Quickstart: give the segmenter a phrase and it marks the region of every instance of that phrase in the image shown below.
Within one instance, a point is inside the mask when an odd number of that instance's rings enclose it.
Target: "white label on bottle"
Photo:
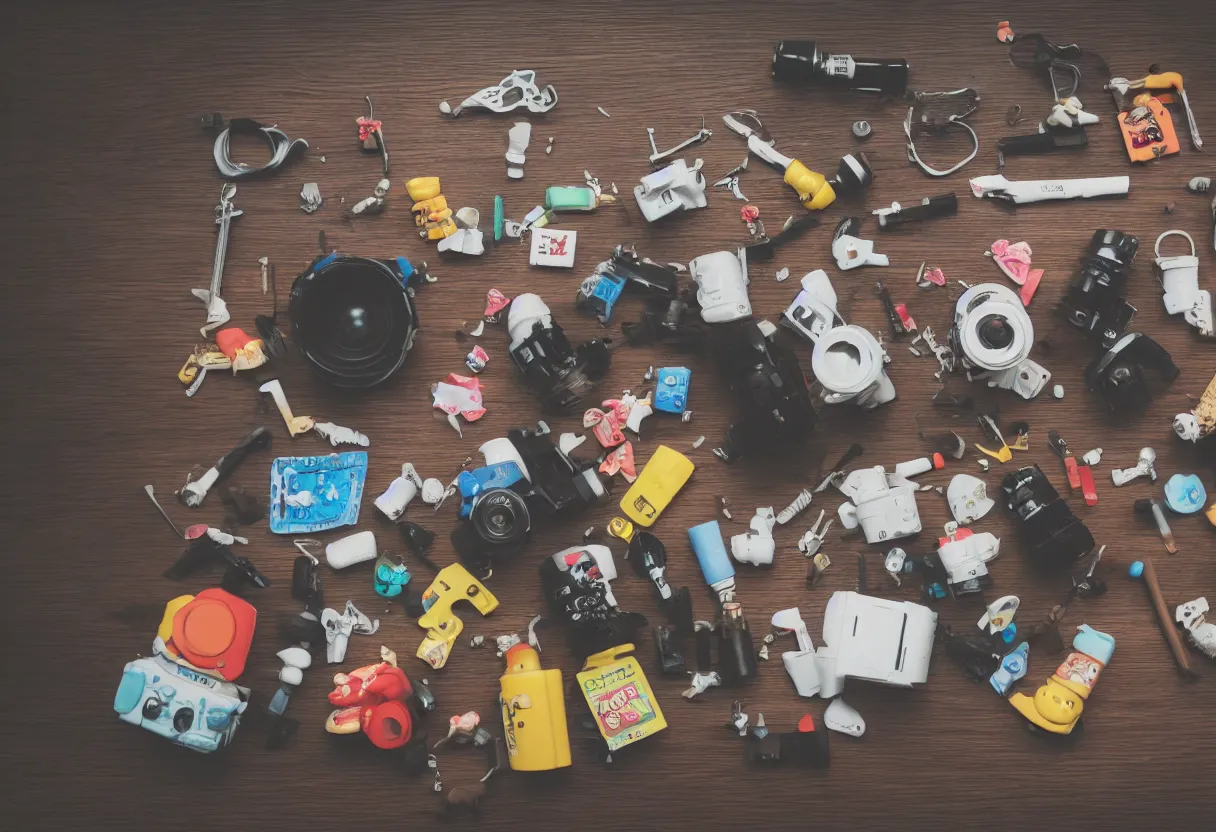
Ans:
[[[850,55],[828,55],[826,62],[826,69],[828,74],[834,76],[838,76],[853,79],[855,71],[855,64]]]

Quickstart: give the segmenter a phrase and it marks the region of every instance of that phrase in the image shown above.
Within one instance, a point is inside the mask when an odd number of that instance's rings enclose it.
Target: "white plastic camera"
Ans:
[[[772,532],[776,519],[772,507],[758,508],[750,523],[750,532],[732,536],[730,540],[731,552],[737,562],[758,565],[771,565],[775,554],[775,542]]]
[[[947,524],[946,529],[947,537],[939,540],[938,556],[947,574],[951,592],[955,597],[982,591],[990,582],[987,562],[998,556],[1000,539],[990,533],[975,533],[967,529],[959,529],[956,524]]]
[[[1025,399],[1037,397],[1052,375],[1028,356],[1034,343],[1034,330],[1030,318],[1018,296],[1011,289],[999,284],[987,283],[971,287],[961,295],[956,304],[951,341],[962,355],[964,366],[984,371],[980,377],[987,377],[990,385],[1013,391]]]
[[[828,331],[845,323],[837,311],[837,295],[827,273],[820,268],[805,275],[801,281],[801,290],[783,314],[783,324],[814,343]]]
[[[724,323],[749,317],[753,313],[747,291],[748,275],[746,249],[734,251],[718,251],[695,258],[689,264],[690,275],[698,287],[697,300],[701,308],[702,319],[707,323]]]
[[[937,613],[920,604],[887,600],[852,592],[834,592],[824,612],[823,643],[817,650],[821,686],[818,694],[825,699],[840,695],[846,678],[855,678],[902,687],[926,682],[936,628]]]
[[[831,329],[819,337],[812,352],[811,364],[813,373],[823,388],[822,397],[825,403],[834,404],[851,401],[866,409],[871,409],[896,399],[896,391],[885,370],[886,352],[869,331],[857,325],[846,325]]]
[[[113,706],[121,720],[144,728],[169,739],[176,744],[205,754],[228,745],[235,733],[250,696],[249,689],[205,674],[183,664],[179,664],[158,653],[126,664]]]
[[[654,222],[678,211],[705,207],[707,203],[706,194],[706,181],[701,172],[703,161],[698,158],[691,168],[682,160],[677,160],[671,164],[642,178],[639,185],[634,188],[635,198],[647,222]]]
[[[850,500],[839,507],[838,515],[845,529],[861,527],[868,543],[878,543],[918,533],[922,528],[915,497],[918,486],[898,473],[887,473],[881,466],[852,471],[840,487],[841,492]]]

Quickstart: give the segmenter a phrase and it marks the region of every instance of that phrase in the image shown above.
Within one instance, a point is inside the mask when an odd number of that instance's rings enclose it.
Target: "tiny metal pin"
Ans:
[[[184,534],[178,528],[157,500],[154,493],[154,486],[150,484],[144,486],[145,491],[162,516],[178,536],[184,538]]]

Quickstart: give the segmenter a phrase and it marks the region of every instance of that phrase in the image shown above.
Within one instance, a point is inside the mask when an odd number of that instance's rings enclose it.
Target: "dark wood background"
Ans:
[[[1087,738],[1067,750],[1045,744],[985,685],[971,684],[938,650],[927,686],[908,692],[849,682],[845,696],[869,724],[864,739],[834,736],[830,771],[748,771],[738,739],[722,728],[735,695],[779,732],[824,703],[797,699],[778,659],[746,693],[715,690],[691,705],[678,695],[684,683],[651,674],[671,728],[606,769],[578,744],[572,771],[533,781],[507,771],[492,780],[481,823],[493,827],[566,828],[590,822],[664,828],[925,826],[947,817],[967,825],[1182,828],[1210,805],[1215,671],[1196,655],[1200,682],[1179,681],[1143,590],[1123,578],[1128,561],[1151,554],[1171,604],[1216,591],[1211,529],[1202,517],[1175,519],[1179,553],[1170,558],[1130,505],[1160,489],[1144,481],[1115,491],[1108,472],[1154,445],[1163,475],[1203,470],[1194,450],[1174,440],[1169,421],[1208,383],[1216,364],[1179,319],[1167,320],[1151,269],[1153,239],[1166,228],[1188,229],[1200,244],[1203,280],[1214,273],[1207,202],[1182,191],[1191,175],[1215,173],[1208,155],[1193,152],[1133,170],[1125,159],[1104,93],[1085,100],[1103,119],[1079,154],[1012,160],[1009,177],[1132,174],[1129,200],[1027,206],[1014,214],[968,196],[966,177],[995,171],[994,145],[1015,102],[1033,119],[1046,114],[1050,96],[995,41],[997,19],[1104,53],[1115,74],[1138,78],[1152,61],[1184,73],[1201,128],[1216,142],[1216,75],[1210,57],[1216,22],[1207,2],[1172,4],[1166,14],[1137,3],[817,3],[813,4],[338,4],[266,2],[254,5],[35,4],[9,16],[4,50],[5,350],[6,523],[4,736],[12,819],[18,827],[212,825],[228,828],[430,826],[439,798],[361,740],[323,733],[331,669],[318,663],[290,704],[303,729],[288,751],[268,753],[252,718],[224,756],[196,757],[118,721],[110,706],[123,663],[149,650],[158,610],[171,596],[208,585],[159,577],[179,548],[141,490],[150,482],[164,498],[259,423],[274,429],[274,448],[250,459],[232,483],[263,490],[271,456],[320,451],[319,437],[291,438],[252,377],[212,376],[191,401],[175,378],[205,316],[189,289],[208,284],[214,242],[213,209],[221,184],[194,116],[213,111],[275,123],[312,144],[306,156],[269,180],[240,185],[223,292],[238,325],[268,310],[255,261],[265,254],[277,265],[280,297],[316,251],[319,230],[342,252],[427,259],[442,278],[418,297],[423,331],[406,367],[387,384],[361,397],[326,390],[294,355],[257,375],[281,377],[294,408],[367,432],[372,460],[360,529],[375,529],[385,547],[401,546],[370,504],[405,460],[446,481],[481,442],[538,418],[537,406],[510,370],[503,329],[486,328],[488,416],[459,438],[430,411],[429,385],[464,366],[454,330],[479,315],[486,289],[541,292],[573,338],[592,337],[598,327],[570,306],[578,281],[620,241],[660,260],[685,260],[744,240],[738,201],[714,189],[708,209],[648,227],[627,195],[647,168],[646,126],[668,147],[706,123],[716,135],[696,151],[712,181],[744,158],[744,143],[720,123],[728,109],[757,108],[785,151],[824,171],[856,145],[848,125],[868,118],[876,181],[863,205],[832,206],[821,228],[779,255],[792,278],[780,286],[767,266],[754,269],[751,296],[758,315],[778,316],[807,270],[829,267],[848,320],[883,331],[882,308],[869,289],[880,276],[919,321],[945,333],[958,280],[1003,280],[982,253],[995,237],[1029,241],[1046,276],[1031,315],[1052,350],[1035,355],[1068,390],[1063,402],[973,391],[982,403],[1032,423],[1032,449],[1015,460],[1040,463],[1060,489],[1067,483],[1044,438],[1057,427],[1079,452],[1101,445],[1098,508],[1071,503],[1107,549],[1109,595],[1071,607],[1063,631],[1086,622],[1117,637],[1117,651],[1086,711]],[[742,520],[759,504],[780,506],[813,477],[816,451],[835,459],[852,440],[865,443],[867,465],[921,456],[916,424],[942,421],[929,406],[934,362],[894,345],[890,370],[900,400],[866,416],[825,409],[813,442],[780,460],[725,467],[709,454],[731,412],[710,365],[694,359],[690,424],[655,415],[636,446],[641,464],[660,441],[691,454],[698,472],[656,528],[671,551],[670,579],[693,586],[701,616],[711,611],[684,529],[714,517],[716,495],[726,495]],[[1184,374],[1138,418],[1108,418],[1080,381],[1093,349],[1049,314],[1094,228],[1120,228],[1143,241],[1128,288],[1138,328],[1168,347]],[[768,75],[771,46],[784,37],[815,37],[835,51],[909,58],[916,89],[979,88],[981,156],[946,182],[932,181],[905,161],[900,103],[777,87]],[[529,269],[526,250],[508,244],[478,259],[447,263],[414,235],[403,181],[438,174],[450,203],[488,210],[497,192],[516,219],[540,200],[547,184],[578,184],[585,168],[620,187],[625,205],[560,221],[580,234],[574,271]],[[323,576],[331,604],[351,598],[383,622],[378,637],[353,639],[344,669],[373,661],[382,642],[396,649],[411,676],[428,676],[441,703],[432,732],[451,714],[478,708],[492,725],[501,661],[460,641],[447,669],[426,673],[413,655],[422,630],[374,596],[367,567]],[[916,600],[916,588],[895,589],[879,569],[879,550],[833,532],[825,548],[835,562],[819,589],[805,589],[796,525],[781,531],[774,568],[740,573],[740,595],[758,639],[774,610],[799,604],[817,641],[829,592],[854,588],[856,552],[867,550],[871,592]],[[959,216],[877,239],[892,267],[845,275],[830,268],[829,233],[839,216],[953,189],[960,197]],[[562,103],[535,123],[524,181],[506,181],[503,156],[511,116],[440,117],[439,100],[458,101],[520,67],[557,86]],[[487,621],[466,614],[466,635],[512,632],[542,608],[534,564],[614,514],[611,506],[538,530],[528,555],[492,579],[502,607]],[[247,552],[275,585],[253,598],[262,618],[246,676],[262,707],[275,688],[279,623],[298,609],[288,590],[293,548],[258,525]],[[978,525],[1003,537],[993,591],[1021,595],[1024,627],[1046,612],[1065,588],[1031,574],[1002,509]],[[340,215],[380,178],[378,160],[358,153],[354,122],[370,93],[394,154],[392,204],[383,216],[350,224]],[[742,183],[771,229],[800,207],[775,173],[754,163]],[[684,360],[661,350],[620,350],[602,394],[640,388],[645,367]],[[648,587],[621,562],[615,589],[624,606],[659,618]],[[480,755],[445,752],[441,765],[449,787],[481,776]],[[943,498],[922,494],[923,552],[949,515]],[[410,512],[440,534],[436,557],[447,563],[454,513]],[[937,604],[944,622],[973,627],[981,605],[973,599]],[[952,288],[917,290],[912,277],[922,259],[944,268]],[[557,629],[543,633],[544,664],[576,670]],[[179,523],[220,521],[216,494],[199,510],[167,506]],[[299,212],[297,192],[316,180],[327,204],[311,217]],[[1054,659],[1032,653],[1028,691],[1052,671]],[[925,482],[978,471],[973,453]],[[638,314],[633,300],[618,308],[616,324]],[[980,433],[966,419],[957,428],[972,442]],[[986,475],[993,491],[1010,465]],[[838,495],[816,502],[834,515]]]

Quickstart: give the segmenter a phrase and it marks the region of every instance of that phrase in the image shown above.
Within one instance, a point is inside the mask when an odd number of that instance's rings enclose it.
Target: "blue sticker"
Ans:
[[[364,452],[347,452],[324,456],[278,457],[272,462],[269,525],[272,532],[278,534],[308,534],[357,523],[368,464],[368,454]]]
[[[658,410],[678,414],[683,413],[687,407],[691,373],[689,369],[682,367],[659,368],[656,377],[656,385],[654,397],[654,407]]]

